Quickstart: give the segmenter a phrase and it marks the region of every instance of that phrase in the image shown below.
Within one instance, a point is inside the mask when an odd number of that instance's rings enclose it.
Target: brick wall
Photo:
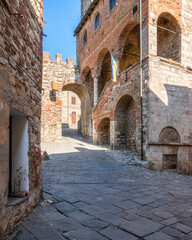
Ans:
[[[41,172],[40,130],[41,100],[42,56],[42,20],[43,0],[18,1],[4,0],[0,2],[0,20],[1,24],[0,29],[0,120],[0,182],[0,238],[4,238],[17,226],[22,222],[25,217],[39,201],[42,189]],[[27,119],[28,125],[28,141],[29,147],[28,151],[29,177],[29,189],[28,198],[22,203],[10,206],[9,187],[9,151],[10,147],[9,140],[9,118],[13,110],[18,112]]]

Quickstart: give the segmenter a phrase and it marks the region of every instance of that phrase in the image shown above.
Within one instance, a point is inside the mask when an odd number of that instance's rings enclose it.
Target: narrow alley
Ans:
[[[103,240],[107,239],[118,240],[131,240],[140,239],[151,240],[192,239],[192,188],[191,177],[186,175],[170,172],[155,172],[142,167],[135,166],[116,159],[112,157],[119,152],[94,145],[80,137],[75,130],[66,130],[62,143],[48,143],[41,146],[49,152],[50,160],[43,163],[43,200],[25,220],[16,232],[12,235],[11,240],[58,240],[62,239],[79,240]]]

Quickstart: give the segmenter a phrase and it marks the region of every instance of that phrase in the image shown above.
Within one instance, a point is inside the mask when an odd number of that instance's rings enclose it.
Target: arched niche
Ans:
[[[164,12],[159,15],[157,22],[157,55],[164,58],[171,59],[178,62],[181,62],[181,29],[179,24],[176,18],[171,14],[167,12]]]
[[[107,116],[106,118],[103,118],[100,122],[97,128],[97,143],[99,144],[103,144],[107,145],[105,144],[109,145],[110,143],[110,120]]]
[[[126,149],[130,148],[135,150],[136,148],[136,103],[132,96],[128,94],[121,96],[116,106],[114,118],[115,122],[114,129],[115,141],[114,148],[117,149]]]

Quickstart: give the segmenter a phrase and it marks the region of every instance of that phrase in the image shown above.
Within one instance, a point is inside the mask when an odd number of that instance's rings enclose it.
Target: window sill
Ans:
[[[15,206],[24,202],[28,200],[29,198],[29,196],[27,196],[23,198],[13,197],[8,197],[8,200],[7,207],[14,206]]]

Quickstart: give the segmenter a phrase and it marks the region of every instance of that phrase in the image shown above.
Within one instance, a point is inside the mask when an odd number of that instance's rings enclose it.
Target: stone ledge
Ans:
[[[28,200],[29,198],[29,196],[27,196],[23,198],[9,197],[8,198],[8,202],[7,207],[14,206],[15,206]]]
[[[179,143],[163,143],[153,142],[149,142],[148,145],[155,146],[172,146],[187,147],[192,147],[192,144],[184,143],[183,144]]]

